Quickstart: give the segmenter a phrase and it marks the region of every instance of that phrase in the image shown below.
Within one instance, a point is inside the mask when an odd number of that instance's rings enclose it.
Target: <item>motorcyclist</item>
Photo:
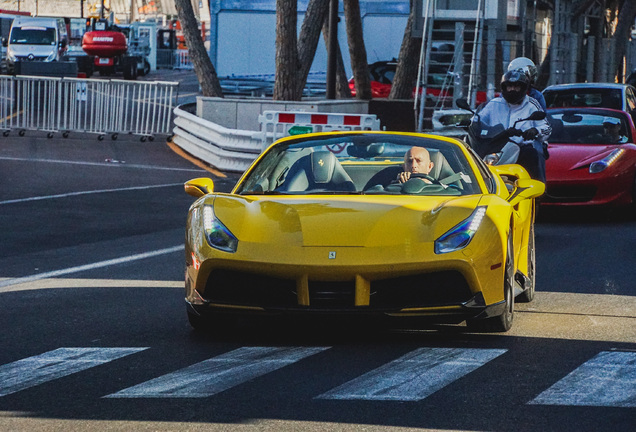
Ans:
[[[501,82],[501,96],[491,99],[473,118],[473,122],[479,122],[485,127],[503,126],[506,130],[513,127],[518,120],[526,119],[534,112],[542,109],[538,101],[526,95],[530,84],[527,75],[522,71],[515,69],[504,73]],[[545,161],[543,144],[551,134],[551,127],[548,121],[544,119],[519,121],[510,133],[509,140],[519,145],[520,149],[517,163],[525,167],[532,178],[545,182]]]
[[[546,103],[543,94],[534,86],[538,75],[538,71],[533,61],[525,57],[518,57],[511,61],[508,66],[508,71],[515,70],[521,70],[526,74],[529,80],[528,93],[529,96],[535,98],[539,103],[544,111],[546,111]]]

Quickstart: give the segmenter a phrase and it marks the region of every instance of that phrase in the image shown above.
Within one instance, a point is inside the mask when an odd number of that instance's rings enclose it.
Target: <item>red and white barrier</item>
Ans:
[[[323,132],[335,130],[380,130],[380,122],[376,115],[372,114],[323,113],[307,112],[292,112],[264,111],[258,118],[263,136],[263,149],[277,139],[294,134],[302,133]]]

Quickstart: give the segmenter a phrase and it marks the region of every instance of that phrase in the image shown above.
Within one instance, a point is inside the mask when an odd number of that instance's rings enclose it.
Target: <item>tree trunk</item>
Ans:
[[[366,51],[363,38],[362,22],[361,20],[359,0],[344,0],[344,10],[351,63],[356,90],[356,98],[364,100],[372,99]]]
[[[314,59],[322,27],[326,19],[329,8],[329,0],[310,0],[305,15],[298,40],[298,64],[297,89],[298,94],[302,95],[312,63]]]
[[[627,41],[629,40],[632,26],[636,17],[636,1],[632,0],[624,0],[621,6],[618,15],[617,23],[614,34],[612,38],[612,42],[614,46],[613,52],[614,56],[611,63],[611,74],[617,76],[619,82],[623,82],[624,78],[622,69],[623,61],[627,48]]]
[[[273,100],[280,100],[295,101],[300,100],[302,93],[298,92],[297,80],[298,66],[297,35],[297,0],[276,0],[276,9],[277,20],[276,29],[276,67]]]
[[[422,39],[412,37],[412,28],[414,20],[415,9],[413,1],[411,1],[410,12],[406,26],[400,50],[396,71],[388,99],[411,99],[413,96],[413,89],[417,76]]]
[[[352,97],[345,69],[342,55],[339,44],[337,44],[336,63],[336,99],[348,99]],[[325,45],[328,46],[329,33],[329,22],[328,17],[325,17],[322,29]]]
[[[191,63],[192,63],[203,95],[208,96],[223,97],[222,89],[215,69],[205,48],[204,43],[201,37],[193,9],[190,0],[175,0],[175,4],[183,32]]]

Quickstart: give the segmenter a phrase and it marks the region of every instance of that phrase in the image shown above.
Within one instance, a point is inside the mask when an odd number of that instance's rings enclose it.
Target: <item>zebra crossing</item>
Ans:
[[[311,396],[315,399],[418,402],[506,353],[508,349],[474,348],[428,348],[418,348],[319,395]],[[212,396],[321,353],[328,353],[331,347],[264,347],[255,346],[238,348],[184,368],[104,396],[104,398],[203,398]],[[565,376],[526,404],[531,405],[587,406],[636,408],[636,351],[602,351]],[[77,348],[61,348],[0,366],[0,398],[25,390],[29,388],[145,351],[149,347]]]

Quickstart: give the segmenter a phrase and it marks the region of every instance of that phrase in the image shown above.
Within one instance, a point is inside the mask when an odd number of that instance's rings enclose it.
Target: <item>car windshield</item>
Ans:
[[[31,27],[16,27],[12,29],[10,39],[10,44],[46,45],[55,45],[56,41],[54,28],[40,27],[33,26]]]
[[[628,130],[625,118],[613,113],[602,112],[596,113],[592,112],[565,110],[567,111],[556,111],[550,110],[550,122],[552,126],[552,133],[550,137],[550,142],[565,144],[569,143],[576,144],[616,144],[629,142],[633,142],[633,138]]]
[[[566,89],[552,90],[546,89],[543,94],[548,108],[557,107],[563,108],[570,107],[585,107],[608,108],[622,110],[622,93],[620,89],[616,88],[576,88],[574,89]]]
[[[302,137],[271,147],[237,187],[236,193],[245,195],[258,194],[369,194],[464,195],[481,193],[474,173],[464,153],[459,145],[432,138],[402,135],[380,134],[337,134],[339,135]],[[412,179],[402,184],[397,181],[398,175],[404,171],[405,154],[413,147],[425,148],[433,165],[426,180],[422,180],[420,175],[414,174]]]

